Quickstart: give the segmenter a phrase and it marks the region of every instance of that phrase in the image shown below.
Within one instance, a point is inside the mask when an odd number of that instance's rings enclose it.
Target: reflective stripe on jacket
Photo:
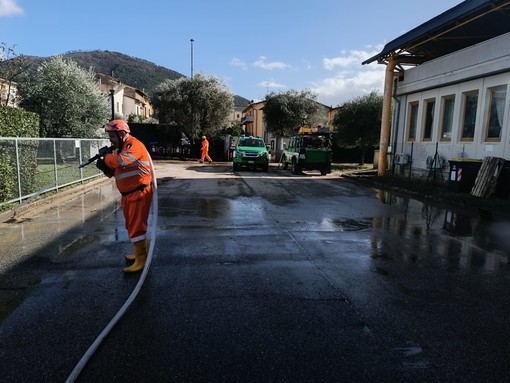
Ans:
[[[108,167],[114,170],[114,175],[118,190],[122,193],[126,193],[136,189],[142,185],[151,183],[152,179],[149,154],[143,143],[134,137],[129,135],[122,145],[122,151],[105,155],[105,162]]]

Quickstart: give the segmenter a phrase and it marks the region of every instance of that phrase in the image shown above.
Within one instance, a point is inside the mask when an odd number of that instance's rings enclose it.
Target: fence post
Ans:
[[[54,167],[55,185],[56,190],[58,193],[58,183],[57,164],[57,156],[56,145],[56,141],[57,140],[53,139],[53,147],[54,163]]]
[[[21,181],[21,177],[20,162],[19,155],[18,140],[19,139],[15,138],[15,144],[16,164],[17,171],[18,189],[18,200],[21,205],[22,198]]]
[[[82,140],[76,140],[75,143],[75,147],[78,146],[78,162],[81,163],[82,161]],[[83,185],[83,168],[79,168],[80,176],[80,180]]]

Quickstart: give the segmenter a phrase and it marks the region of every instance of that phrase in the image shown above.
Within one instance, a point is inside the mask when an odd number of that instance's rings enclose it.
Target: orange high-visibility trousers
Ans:
[[[205,159],[208,159],[206,160],[212,163],[212,160],[208,154],[208,150],[202,150],[202,153],[200,162],[204,162]]]
[[[143,189],[121,197],[121,205],[123,212],[125,221],[125,225],[131,242],[136,242],[144,240],[146,237],[148,217],[149,216],[153,195],[153,186],[151,185]]]

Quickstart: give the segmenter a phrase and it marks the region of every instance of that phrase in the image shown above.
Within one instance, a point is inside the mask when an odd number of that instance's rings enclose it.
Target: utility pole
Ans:
[[[193,47],[194,39],[190,39],[191,49],[191,61],[190,59],[191,65],[191,78],[193,78]]]

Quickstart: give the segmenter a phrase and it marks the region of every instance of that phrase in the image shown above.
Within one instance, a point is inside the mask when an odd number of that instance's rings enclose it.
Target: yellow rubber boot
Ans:
[[[135,262],[130,266],[123,269],[124,273],[130,273],[139,271],[143,269],[145,265],[148,254],[148,248],[146,240],[142,240],[134,243],[134,252]]]
[[[125,258],[127,261],[134,261],[135,259],[135,255],[133,254],[129,255],[126,255]],[[148,241],[147,239],[143,240],[146,242],[146,246],[148,249]]]

